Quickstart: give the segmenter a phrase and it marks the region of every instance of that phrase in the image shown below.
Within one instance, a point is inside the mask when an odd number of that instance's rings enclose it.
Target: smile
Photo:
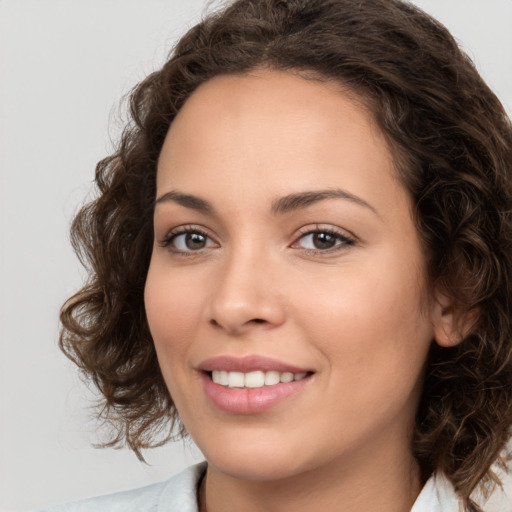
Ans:
[[[293,364],[294,363],[258,355],[248,355],[241,357],[226,355],[220,355],[200,362],[196,367],[207,400],[215,409],[231,414],[239,414],[246,415],[263,413],[271,408],[293,403],[293,397],[300,394],[309,387],[314,380],[315,370],[311,367]]]
[[[234,371],[228,371],[216,370],[211,372],[211,378],[214,383],[231,388],[261,388],[267,386],[273,386],[282,383],[288,383],[306,378],[307,372],[294,373],[290,372],[266,371],[253,371],[246,373]]]

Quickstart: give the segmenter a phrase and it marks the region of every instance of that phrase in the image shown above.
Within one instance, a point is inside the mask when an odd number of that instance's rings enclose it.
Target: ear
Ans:
[[[432,315],[432,321],[434,329],[434,338],[437,344],[442,347],[453,347],[460,343],[469,333],[477,317],[477,310],[466,311],[452,299],[441,293],[435,293]]]

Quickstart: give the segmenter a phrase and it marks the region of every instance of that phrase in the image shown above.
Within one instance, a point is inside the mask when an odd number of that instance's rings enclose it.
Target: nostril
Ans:
[[[273,323],[264,318],[251,318],[247,320],[236,318],[231,318],[227,317],[223,319],[219,319],[214,317],[209,319],[209,323],[213,328],[218,329],[222,329],[233,334],[236,333],[240,333],[248,328],[259,326],[267,326]]]

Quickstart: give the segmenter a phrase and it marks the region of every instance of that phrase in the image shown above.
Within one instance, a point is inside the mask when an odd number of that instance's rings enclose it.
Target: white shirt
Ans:
[[[141,488],[87,499],[46,509],[39,512],[198,512],[197,503],[197,491],[198,483],[206,468],[206,463],[204,462],[186,469],[169,480]],[[430,478],[425,485],[410,512],[461,512],[462,508],[451,483],[442,474]]]
[[[412,507],[411,512],[462,512],[462,504],[457,496],[451,483],[443,474],[435,474],[427,481],[420,494]]]

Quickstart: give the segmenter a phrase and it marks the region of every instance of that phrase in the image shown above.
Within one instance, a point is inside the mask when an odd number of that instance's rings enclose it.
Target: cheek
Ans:
[[[174,366],[178,367],[184,363],[182,359],[197,326],[202,309],[201,287],[185,273],[179,272],[171,272],[167,269],[160,269],[158,263],[150,265],[145,288],[145,305],[148,322],[162,369],[165,375],[167,370],[166,366]]]
[[[304,322],[302,328],[310,333],[325,362],[326,371],[324,375],[326,408],[338,412],[336,420],[345,425],[347,431],[372,430],[376,425],[382,427],[400,416],[408,426],[414,414],[421,389],[423,369],[433,333],[429,323],[422,313],[419,290],[416,277],[405,282],[403,273],[393,275],[376,272],[366,274],[365,280],[360,277],[351,278],[346,273],[343,279],[315,289],[316,293],[304,300],[304,308],[311,311],[309,315],[301,315]],[[368,411],[373,411],[373,419],[365,416]]]
[[[301,285],[302,290],[307,289],[307,293],[302,293],[298,290],[292,293],[299,298],[296,302],[303,310],[311,312],[303,317],[313,322],[318,321],[319,325],[335,327],[341,325],[346,327],[351,324],[360,325],[370,331],[388,327],[393,330],[415,325],[421,320],[422,316],[420,279],[416,270],[404,268],[381,270],[379,265],[371,264],[363,267],[359,265],[337,269],[324,279],[314,276],[308,281],[303,279]]]
[[[395,264],[379,265],[373,263],[366,266],[348,266],[331,275],[330,279],[302,283],[311,293],[302,294],[300,301],[300,312],[297,316],[303,329],[308,331],[332,368],[342,369],[341,373],[352,381],[390,378],[396,381],[399,375],[414,381],[420,375],[433,334],[433,329],[426,313],[422,310],[421,272],[405,260]]]

